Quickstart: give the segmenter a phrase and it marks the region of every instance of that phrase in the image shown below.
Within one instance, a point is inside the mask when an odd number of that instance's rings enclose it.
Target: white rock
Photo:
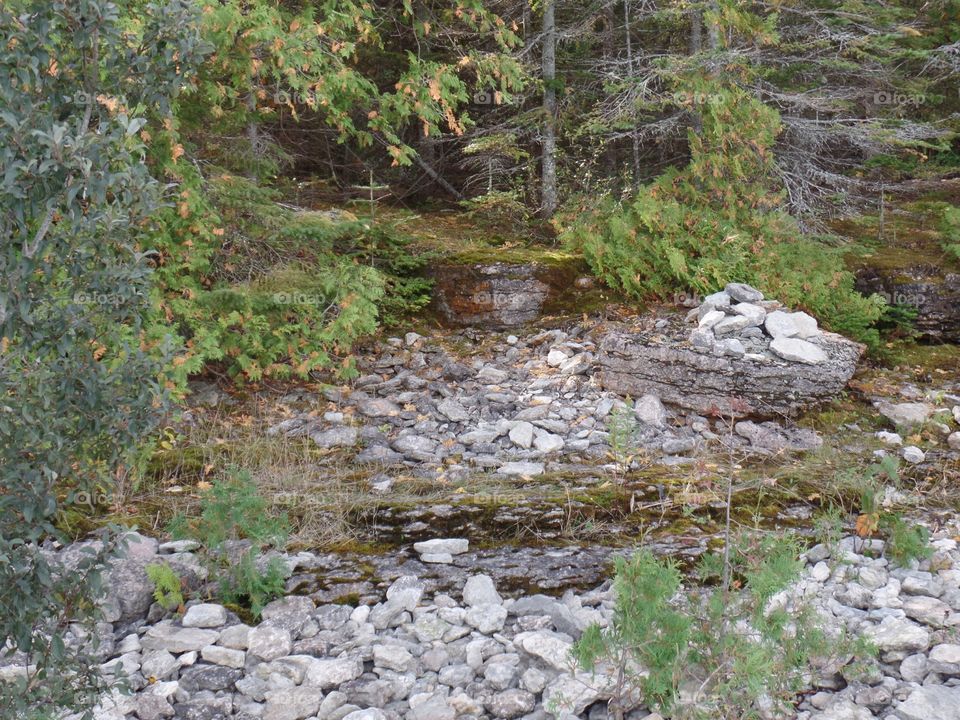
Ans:
[[[519,421],[509,430],[509,438],[513,444],[525,449],[529,449],[532,445],[534,437],[534,427],[531,423],[524,421]]]
[[[255,657],[267,661],[276,659],[289,654],[292,648],[292,637],[290,631],[282,628],[265,625],[259,625],[251,630],[248,639],[248,652]]]
[[[449,553],[425,553],[420,556],[421,562],[429,564],[436,564],[440,565],[445,564],[451,564],[453,561],[453,555]]]
[[[469,550],[469,540],[462,538],[438,538],[414,543],[414,550],[419,554],[428,554],[447,553],[453,555],[457,555],[465,553]]]
[[[547,454],[560,451],[565,445],[565,441],[561,436],[544,431],[540,431],[535,433],[533,444],[536,450]]]
[[[464,617],[465,622],[476,629],[481,633],[489,635],[498,632],[502,630],[508,615],[507,609],[498,604],[486,604],[472,607],[468,609]]]
[[[503,604],[503,599],[497,591],[493,580],[488,575],[482,574],[471,576],[466,582],[463,589],[463,598],[464,604],[470,607],[487,604]]]
[[[890,420],[896,425],[908,427],[923,424],[935,410],[932,405],[925,403],[901,403],[895,404],[887,402],[879,402],[876,406],[879,412]]]
[[[566,353],[558,349],[551,349],[548,354],[546,360],[547,364],[552,367],[558,367],[569,357]]]
[[[703,300],[701,307],[708,307],[707,312],[714,309],[721,309],[731,307],[731,297],[726,291],[721,291],[705,296]]]
[[[514,645],[529,654],[544,661],[553,668],[560,671],[566,671],[575,666],[570,654],[572,643],[562,635],[544,630],[521,633],[514,638]]]
[[[887,445],[900,446],[903,444],[903,439],[899,434],[886,431],[879,431],[874,434],[880,441]]]
[[[201,657],[208,662],[218,665],[234,668],[243,668],[245,663],[246,653],[240,650],[212,645],[206,647],[201,650]]]
[[[764,327],[767,333],[773,338],[784,337],[788,338],[798,336],[799,330],[790,314],[778,310],[770,313],[766,317],[764,323]]]
[[[322,691],[317,688],[307,687],[292,687],[269,691],[265,695],[267,701],[262,713],[262,720],[302,720],[316,714],[323,697]]]
[[[751,320],[745,316],[739,315],[732,315],[724,318],[712,327],[714,334],[718,337],[725,335],[738,333],[746,328],[751,326]]]
[[[395,645],[375,645],[373,649],[373,660],[375,666],[384,668],[398,672],[405,672],[409,670],[414,666],[415,662],[413,655],[403,647]]]
[[[141,642],[144,649],[163,649],[175,654],[186,652],[193,650],[198,651],[204,647],[215,643],[220,635],[218,631],[190,628],[178,628],[168,624],[161,624],[150,627],[147,631]]]
[[[947,439],[947,443],[950,448],[956,450],[960,450],[960,431],[950,433]]]
[[[888,616],[879,624],[867,630],[866,635],[881,651],[901,651],[914,652],[926,650],[929,646],[930,636],[928,631],[907,619]]]
[[[327,690],[360,677],[363,673],[363,662],[358,658],[342,657],[344,658],[314,658],[306,670],[303,681],[303,685],[316,686],[323,690]]]
[[[818,327],[818,323],[816,319],[804,312],[800,311],[788,314],[798,331],[796,336],[802,339],[807,339],[821,335],[821,332]]]
[[[758,305],[747,303],[740,303],[732,306],[733,312],[737,315],[745,317],[750,321],[749,326],[759,326],[763,324],[766,317],[766,312],[764,308]]]
[[[189,607],[182,618],[181,624],[185,627],[207,628],[218,627],[225,624],[227,620],[227,611],[222,605],[210,603],[200,603]]]
[[[749,285],[741,283],[728,283],[725,287],[725,292],[735,301],[741,303],[753,303],[762,301],[764,297],[763,293]]]
[[[931,597],[921,596],[906,597],[903,602],[903,610],[908,617],[933,627],[943,627],[952,609],[941,601]]]
[[[818,582],[825,582],[830,576],[832,574],[829,566],[825,561],[818,562],[811,570],[810,574],[813,579]]]
[[[646,425],[654,427],[661,428],[666,425],[667,413],[663,404],[657,396],[652,394],[645,394],[638,399],[634,405],[634,412],[637,419]]]
[[[719,321],[723,320],[726,316],[724,312],[717,310],[711,310],[699,319],[698,326],[700,330],[708,330],[714,327]]]
[[[911,445],[903,448],[901,452],[903,459],[912,464],[922,463],[925,459],[925,453],[920,448]]]
[[[960,720],[960,687],[947,687],[940,685],[932,685],[915,689],[907,699],[896,707],[896,716],[902,720]]]
[[[453,398],[446,398],[438,404],[437,408],[438,412],[453,422],[464,422],[470,419],[470,414],[462,404]]]
[[[790,361],[808,364],[818,364],[827,360],[827,356],[820,347],[804,340],[795,338],[776,338],[770,343],[770,348],[773,353],[783,359]]]
[[[217,641],[217,644],[227,648],[243,650],[247,650],[249,639],[249,634],[253,628],[243,624],[226,627],[221,633]]]
[[[850,699],[842,698],[837,698],[827,706],[825,710],[812,716],[811,720],[875,720],[875,717],[869,709],[858,705]]]
[[[939,673],[945,675],[960,675],[960,645],[954,644],[941,644],[932,648],[929,654],[928,661],[928,666],[930,671]]]
[[[544,463],[517,461],[505,463],[498,468],[498,473],[509,476],[527,476],[531,477],[544,474],[545,470]]]

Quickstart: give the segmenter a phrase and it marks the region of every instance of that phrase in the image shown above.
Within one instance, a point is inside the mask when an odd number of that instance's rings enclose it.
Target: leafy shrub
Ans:
[[[182,608],[184,604],[183,587],[181,579],[167,562],[150,564],[146,568],[147,576],[154,585],[154,598],[157,603],[168,610],[177,610]]]
[[[946,254],[955,260],[960,261],[960,208],[956,207],[949,207],[944,209],[942,217],[940,229],[942,234],[941,244]]]
[[[428,304],[432,282],[422,273],[429,256],[410,253],[410,239],[389,224],[370,227],[352,218],[332,220],[324,213],[294,213],[275,204],[275,192],[228,173],[219,173],[207,182],[193,170],[185,170],[178,207],[166,209],[153,218],[158,287],[152,337],[161,337],[173,326],[179,335],[184,350],[167,372],[171,388],[183,388],[187,377],[210,363],[223,363],[231,378],[254,381],[264,378],[308,377],[314,371],[333,368],[348,376],[353,372],[348,354],[357,340],[376,331],[381,324],[396,325]]]
[[[602,662],[611,664],[617,681],[613,701],[617,712],[624,713],[641,702],[673,718],[737,718],[760,716],[761,707],[768,717],[789,712],[792,699],[817,661],[847,652],[851,645],[843,638],[828,639],[809,609],[788,607],[774,597],[798,577],[802,564],[798,559],[799,546],[794,538],[748,535],[739,539],[730,555],[733,582],[730,589],[715,581],[723,574],[723,555],[707,554],[697,570],[703,584],[684,589],[675,561],[657,558],[647,549],[617,560],[614,587],[617,602],[610,627],[590,626],[573,648],[576,659],[586,670],[593,670]]]
[[[770,190],[774,182],[773,145],[781,124],[777,112],[734,83],[701,77],[690,79],[690,104],[702,120],[701,132],[688,131],[691,159],[686,169],[670,169],[624,204],[608,199],[565,232],[566,242],[581,249],[595,274],[609,284],[639,298],[664,297],[679,292],[711,293],[730,281],[748,282],[790,305],[810,311],[828,327],[877,347],[880,338],[873,326],[882,313],[883,301],[877,296],[866,299],[854,290],[854,276],[845,269],[841,250],[802,236],[796,221],[780,209],[781,197]]]
[[[85,547],[69,568],[62,565],[41,543],[61,537],[54,524],[59,510],[101,487],[110,489],[139,440],[156,426],[166,400],[155,379],[168,349],[162,342],[146,343],[142,333],[148,309],[150,270],[143,256],[143,222],[164,198],[164,187],[152,179],[143,163],[147,116],[165,113],[202,58],[196,7],[189,2],[138,2],[137,24],[126,24],[116,3],[102,0],[5,0],[0,6],[0,293],[0,633],[5,679],[0,684],[0,713],[6,718],[57,717],[90,710],[106,687],[95,646],[67,641],[71,635],[95,637],[107,560],[120,549],[114,532],[100,531],[98,547]]]
[[[391,328],[423,309],[430,301],[433,282],[424,271],[433,254],[427,253],[414,254],[410,249],[412,240],[395,225],[382,223],[371,226],[356,220],[332,221],[310,213],[301,215],[284,229],[284,236],[292,242],[296,251],[305,252],[309,248],[326,248],[326,252],[340,258],[348,259],[358,265],[376,270],[382,278],[383,292],[377,303],[378,320],[382,324]]]
[[[933,550],[930,544],[930,533],[926,527],[905,521],[901,516],[893,514],[888,516],[884,520],[884,527],[887,537],[886,553],[895,564],[904,568],[913,562],[929,558],[932,554]]]
[[[276,558],[270,559],[261,570],[260,550],[283,545],[290,531],[286,516],[273,517],[248,472],[232,470],[227,477],[216,481],[201,495],[200,516],[191,518],[179,513],[171,522],[168,529],[175,538],[190,538],[198,540],[203,546],[203,556],[212,577],[216,578],[221,599],[225,602],[248,604],[255,617],[269,600],[283,592],[286,567]],[[230,551],[235,542],[241,540],[249,541],[249,546],[241,550],[239,557],[231,556]]]
[[[286,566],[279,557],[270,557],[261,571],[256,553],[246,552],[241,557],[238,562],[221,571],[221,575],[218,579],[219,595],[224,602],[249,607],[253,616],[258,617],[265,605],[275,598],[283,594],[285,589],[285,580],[288,574]]]

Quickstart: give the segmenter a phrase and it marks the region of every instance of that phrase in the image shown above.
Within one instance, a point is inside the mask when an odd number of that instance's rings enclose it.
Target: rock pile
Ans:
[[[839,335],[819,330],[815,319],[803,312],[786,312],[778,301],[765,300],[761,292],[745,284],[729,283],[725,290],[706,297],[701,305],[688,313],[686,321],[696,321],[697,327],[689,334],[682,325],[674,325],[657,334],[639,334],[627,328],[614,329],[602,340],[598,357],[602,386],[623,394],[655,393],[666,402],[701,413],[719,412],[725,415],[768,417],[791,415],[837,396],[852,376],[864,347]]]
[[[428,594],[418,576],[401,576],[390,584],[383,601],[373,605],[316,605],[309,597],[287,596],[267,605],[257,626],[245,625],[233,612],[213,602],[191,602],[182,617],[167,616],[156,604],[140,615],[99,624],[100,658],[108,671],[120,665],[128,677],[135,694],[103,698],[97,720],[154,720],[169,717],[197,720],[450,720],[461,718],[605,720],[612,682],[603,671],[592,677],[576,670],[568,651],[588,625],[610,623],[615,599],[608,583],[593,591],[554,598],[535,593],[505,598],[487,575],[477,573],[466,580],[458,594]],[[797,706],[799,720],[950,720],[960,718],[960,650],[955,633],[960,624],[960,553],[952,537],[939,538],[932,559],[907,569],[893,567],[883,555],[883,542],[847,538],[834,547],[816,545],[806,553],[803,579],[770,602],[783,607],[809,602],[827,633],[843,629],[872,641],[879,655],[864,668],[838,662],[825,665]],[[161,549],[149,538],[134,537],[138,562]],[[0,668],[0,679],[17,676],[16,657]],[[629,720],[654,717],[639,707],[628,714]],[[111,587],[114,594],[136,592],[130,585]]]
[[[764,300],[763,293],[748,285],[730,282],[725,290],[705,297],[703,303],[688,314],[687,319],[697,321],[697,328],[691,332],[689,339],[692,347],[705,351],[763,362],[771,355],[786,361],[817,365],[827,361],[827,354],[815,341],[823,335],[815,318],[803,312],[785,312],[779,302]]]
[[[536,477],[552,470],[567,471],[570,464],[608,463],[611,452],[610,426],[614,415],[626,413],[636,419],[628,444],[672,465],[726,434],[714,428],[715,420],[695,412],[677,412],[664,406],[656,391],[618,394],[600,387],[595,376],[598,328],[574,327],[567,330],[553,329],[522,337],[510,335],[468,364],[450,355],[442,346],[413,332],[389,345],[349,388],[328,389],[325,399],[338,405],[337,411],[300,413],[268,427],[267,435],[306,436],[323,448],[355,449],[357,462],[376,466],[407,465],[426,473],[441,467],[446,478],[453,479],[478,471],[489,471],[512,477]],[[744,447],[759,453],[818,447],[816,438],[795,439],[795,431],[770,427],[762,436],[746,427],[734,440]],[[634,396],[633,408],[628,408],[624,395]]]

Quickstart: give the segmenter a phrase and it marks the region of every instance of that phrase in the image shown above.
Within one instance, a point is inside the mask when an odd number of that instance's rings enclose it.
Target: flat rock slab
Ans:
[[[739,357],[698,351],[687,342],[684,331],[652,334],[636,330],[626,325],[613,325],[601,339],[597,358],[599,379],[602,387],[622,395],[638,397],[648,393],[658,396],[664,402],[703,414],[715,413],[760,417],[794,416],[809,408],[830,400],[842,391],[851,377],[865,348],[861,345],[834,333],[824,332],[806,342],[825,356],[816,364],[784,360],[776,357]]]

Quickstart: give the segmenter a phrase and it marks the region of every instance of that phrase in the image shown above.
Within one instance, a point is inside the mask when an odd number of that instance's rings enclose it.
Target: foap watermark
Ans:
[[[321,305],[325,300],[320,296],[301,292],[277,292],[272,295],[273,302],[283,305]]]
[[[471,299],[475,305],[497,308],[505,308],[517,303],[517,296],[513,294],[509,293],[493,291],[477,291],[472,295]]]
[[[671,301],[673,305],[689,308],[699,307],[703,303],[704,297],[695,291],[684,291],[675,293],[671,297]]]
[[[112,492],[100,491],[85,491],[81,490],[74,493],[68,504],[86,507],[93,511],[99,507],[114,505],[114,496]]]
[[[73,295],[73,303],[80,305],[93,305],[119,307],[129,302],[130,296],[119,293],[78,292]]]
[[[926,303],[926,296],[921,293],[914,293],[897,291],[893,292],[882,291],[876,291],[876,294],[883,298],[889,306],[908,306],[917,308]]]
[[[489,89],[487,90],[479,90],[473,94],[473,104],[478,105],[500,105],[502,100],[501,92]]]
[[[723,95],[718,93],[707,93],[687,91],[675,91],[672,96],[673,102],[679,105],[685,105],[689,104],[696,105],[705,105],[722,103]]]
[[[924,104],[927,100],[926,96],[922,94],[905,94],[890,90],[882,90],[874,93],[872,102],[876,105],[897,106],[912,106],[916,107]]]

